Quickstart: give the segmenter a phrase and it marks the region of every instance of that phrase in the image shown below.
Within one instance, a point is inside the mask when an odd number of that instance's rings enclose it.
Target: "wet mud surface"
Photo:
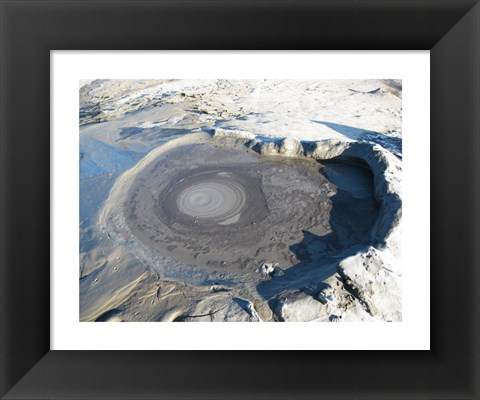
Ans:
[[[161,153],[137,172],[131,180],[124,199],[119,199],[127,230],[133,238],[130,245],[141,254],[148,264],[152,265],[171,279],[198,284],[209,284],[221,281],[235,287],[247,281],[258,285],[256,289],[262,297],[269,298],[279,291],[298,286],[304,277],[309,280],[313,269],[321,276],[331,274],[332,262],[352,254],[370,244],[370,232],[378,214],[378,207],[373,195],[373,179],[369,170],[360,166],[334,162],[323,164],[313,160],[275,156],[263,156],[243,146],[230,146],[199,143],[178,146]],[[283,272],[280,277],[270,281],[263,281],[258,269],[263,262],[277,262]]]
[[[256,268],[262,261],[273,260],[285,266],[292,266],[296,261],[288,246],[301,240],[303,230],[314,230],[321,235],[330,232],[329,217],[331,210],[330,194],[334,194],[334,188],[319,171],[320,165],[314,162],[283,160],[267,160],[248,150],[242,151],[220,149],[204,144],[180,147],[160,157],[149,167],[140,172],[133,183],[125,203],[125,212],[130,229],[144,245],[190,264],[224,269],[228,265],[235,269]]]

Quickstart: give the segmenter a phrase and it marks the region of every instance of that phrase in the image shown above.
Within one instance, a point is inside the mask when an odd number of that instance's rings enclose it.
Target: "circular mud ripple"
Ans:
[[[215,166],[201,166],[193,170],[187,169],[175,175],[159,194],[157,204],[153,205],[149,204],[149,208],[154,207],[156,216],[171,229],[186,232],[193,230],[192,235],[216,235],[223,226],[235,224],[237,229],[240,226],[249,226],[260,221],[267,215],[266,200],[261,187],[261,182],[244,171],[238,171],[236,165],[223,165]]]
[[[247,197],[247,189],[240,183],[235,181],[234,173],[222,172],[210,172],[187,178],[172,187],[165,197],[164,208],[168,209],[167,213],[172,214],[178,210],[188,217],[192,217],[198,219],[205,219],[217,222],[223,222],[230,219],[233,221],[238,220],[245,206]]]

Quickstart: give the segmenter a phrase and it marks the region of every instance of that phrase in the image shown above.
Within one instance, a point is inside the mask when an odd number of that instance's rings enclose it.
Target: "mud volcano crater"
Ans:
[[[295,264],[294,256],[288,247],[302,240],[304,230],[314,230],[318,235],[330,233],[329,221],[331,206],[330,196],[336,191],[334,187],[320,172],[318,163],[306,160],[274,159],[263,157],[248,149],[237,150],[217,147],[206,144],[195,144],[176,148],[162,155],[138,173],[128,192],[124,210],[128,227],[136,238],[149,248],[189,264],[223,267],[227,264],[239,269],[258,267],[259,262],[271,260],[287,265]]]
[[[141,261],[160,272],[163,276],[184,281],[206,282],[218,274],[226,274],[233,282],[241,277],[253,276],[262,262],[276,262],[284,269],[299,272],[304,267],[318,269],[335,259],[347,256],[370,244],[372,230],[379,214],[379,207],[374,195],[373,176],[368,167],[339,162],[321,162],[312,158],[261,154],[250,147],[244,139],[217,139],[200,135],[174,140],[156,149],[118,179],[101,214],[109,237],[131,249]]]

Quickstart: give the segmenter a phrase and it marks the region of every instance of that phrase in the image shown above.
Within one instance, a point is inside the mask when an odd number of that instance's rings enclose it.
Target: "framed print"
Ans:
[[[1,348],[1,398],[454,398],[475,399],[480,395],[478,361],[478,200],[480,6],[477,1],[414,2],[406,1],[211,2],[197,1],[5,1],[1,1]],[[329,282],[314,276],[312,266],[338,257]],[[140,289],[118,301],[122,279]],[[402,249],[401,270],[397,270],[397,245]],[[396,236],[399,218],[404,222],[402,235]],[[220,325],[195,320],[234,321]],[[365,249],[364,237],[378,240]]]
[[[401,131],[428,131],[429,52],[268,52],[228,51],[174,52],[52,52],[52,57],[52,161],[64,168],[54,171],[53,202],[58,204],[52,232],[56,245],[52,253],[52,296],[56,299],[51,316],[52,349],[109,350],[237,349],[304,350],[336,349],[429,350],[429,299],[428,252],[423,251],[429,235],[429,153],[428,134],[401,143]],[[143,200],[127,200],[124,205],[141,204],[142,223],[122,210],[125,192],[133,193],[129,182],[142,180]],[[355,324],[356,335],[353,339],[345,324],[243,324],[239,322],[329,322],[334,320]],[[368,274],[367,287],[353,283],[359,261]],[[221,327],[216,324],[137,324],[133,322],[173,322],[234,322]],[[213,219],[208,210],[221,210],[221,198],[234,209]],[[79,80],[81,102],[80,147],[76,139]],[[401,179],[401,163],[415,165],[416,174]],[[80,241],[80,279],[61,265],[76,265]],[[104,111],[90,111],[92,99],[105,98]],[[401,264],[418,264],[415,274],[401,272]],[[134,178],[145,167],[159,178]],[[401,76],[402,82],[374,79],[378,76]],[[131,324],[98,324],[92,322],[124,321]],[[113,78],[106,80],[80,80],[97,76]],[[155,103],[135,111],[139,102]],[[155,73],[171,80],[150,80]],[[77,225],[79,207],[81,224],[79,241]],[[391,150],[380,154],[374,145]],[[175,166],[168,159],[176,151]],[[156,197],[161,209],[149,202]],[[197,64],[192,80],[190,65]],[[364,141],[358,148],[351,140]],[[91,118],[105,120],[93,124]],[[356,284],[359,294],[351,293]]]

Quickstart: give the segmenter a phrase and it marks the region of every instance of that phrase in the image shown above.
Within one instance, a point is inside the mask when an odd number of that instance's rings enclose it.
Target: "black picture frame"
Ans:
[[[383,0],[231,1],[183,0],[173,1],[71,0],[41,1],[1,0],[1,143],[1,205],[0,234],[1,280],[1,399],[165,398],[226,399],[401,398],[480,399],[479,342],[479,214],[480,6],[478,0],[415,1]],[[50,111],[50,50],[212,50],[342,50],[431,50],[431,351],[211,351],[50,351],[50,227]]]

